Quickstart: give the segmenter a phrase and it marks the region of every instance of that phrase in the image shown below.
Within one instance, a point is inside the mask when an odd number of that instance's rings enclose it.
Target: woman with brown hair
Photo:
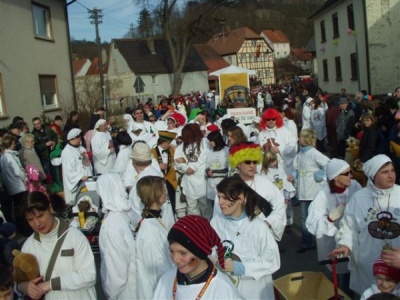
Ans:
[[[174,157],[176,170],[183,174],[181,185],[187,201],[187,214],[200,215],[210,219],[212,214],[212,206],[211,201],[208,201],[206,195],[206,188],[207,184],[205,176],[206,164],[207,157],[210,151],[208,147],[206,139],[203,139],[203,135],[198,124],[192,123],[188,123],[182,130],[182,135],[183,143],[176,148]]]
[[[248,141],[246,136],[242,128],[238,126],[233,126],[227,130],[227,134],[229,141],[229,146],[235,145],[240,143],[242,142],[246,142]]]

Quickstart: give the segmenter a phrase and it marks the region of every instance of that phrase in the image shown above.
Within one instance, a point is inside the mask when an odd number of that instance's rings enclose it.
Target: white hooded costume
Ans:
[[[129,217],[129,213],[131,206],[126,191],[118,174],[110,173],[99,176],[96,185],[96,190],[103,202],[103,211],[105,215],[100,231],[99,238],[99,242],[101,258],[101,263],[100,272],[103,289],[108,297],[108,299],[136,299],[136,287],[135,242],[133,232],[134,228]]]
[[[116,161],[116,155],[115,151],[111,152],[113,145],[112,139],[109,131],[103,132],[98,131],[98,127],[106,123],[106,120],[101,119],[95,123],[95,132],[91,140],[91,144],[93,155],[93,160],[95,172],[97,174],[104,174],[110,172],[114,166]]]
[[[372,237],[367,228],[371,222],[378,222],[377,214],[383,211],[389,211],[393,218],[390,222],[395,223],[400,217],[400,187],[394,183],[391,188],[385,189],[379,189],[373,184],[372,180],[381,167],[387,162],[391,162],[390,158],[385,155],[377,155],[364,164],[363,169],[365,174],[368,178],[368,182],[366,187],[356,192],[347,205],[342,219],[340,223],[340,228],[336,236],[336,241],[338,245],[346,246],[351,250],[349,267],[351,271],[350,280],[350,288],[361,295],[375,281],[372,271],[372,267],[376,258],[380,256],[383,246],[388,242],[392,248],[400,248],[400,238],[388,239],[384,240]]]

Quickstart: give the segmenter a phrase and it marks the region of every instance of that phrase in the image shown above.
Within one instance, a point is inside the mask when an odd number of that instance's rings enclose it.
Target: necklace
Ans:
[[[389,212],[390,199],[391,193],[388,195],[388,200],[386,212]],[[383,211],[378,200],[378,197],[375,198],[375,199],[378,205],[381,212],[383,212]]]
[[[153,214],[150,212],[148,212],[148,214],[158,221],[168,232],[169,230],[168,228],[163,221],[159,218],[158,218]]]
[[[211,281],[215,274],[216,268],[215,270],[215,266],[213,266],[213,269],[208,278],[206,282],[198,295],[197,294],[196,300],[202,299],[201,298],[208,287]],[[177,277],[175,277],[173,289],[173,298],[174,300],[176,299],[177,285]]]

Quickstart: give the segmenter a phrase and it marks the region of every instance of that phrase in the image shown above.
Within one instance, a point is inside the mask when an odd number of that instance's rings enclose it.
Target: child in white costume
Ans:
[[[377,258],[373,265],[373,273],[375,277],[376,281],[371,286],[371,287],[364,291],[360,299],[361,300],[367,300],[372,296],[376,294],[383,293],[389,293],[396,296],[400,296],[400,271],[394,267],[389,266],[383,262],[380,258]]]
[[[138,225],[136,232],[136,240],[137,292],[137,299],[152,299],[154,291],[161,276],[173,268],[173,264],[169,256],[169,252],[167,236],[169,229],[165,223],[161,220],[161,207],[166,201],[167,195],[167,191],[165,187],[165,180],[157,176],[145,176],[139,180],[136,187],[137,193],[144,206],[142,217]]]
[[[179,219],[171,229],[168,235],[168,239],[170,246],[170,256],[177,267],[162,276],[157,285],[153,298],[161,300],[168,299],[213,299],[217,300],[224,299],[243,299],[228,277],[221,271],[214,264],[208,257],[211,254],[213,247],[217,247],[219,267],[224,268],[224,251],[220,239],[217,234],[206,219],[200,216],[190,215]]]
[[[99,237],[99,243],[101,259],[101,263],[100,272],[103,289],[108,299],[135,299],[136,287],[135,245],[132,223],[130,219],[131,204],[120,177],[119,174],[109,173],[100,176],[96,183],[96,192],[100,195],[103,204],[104,220],[101,226]]]
[[[219,202],[222,214],[216,214],[211,221],[211,225],[222,239],[225,247],[225,266],[224,271],[230,273],[235,281],[239,292],[244,299],[274,299],[274,292],[272,274],[280,268],[280,259],[278,246],[269,229],[266,229],[262,221],[256,217],[255,212],[258,196],[239,176],[233,176],[225,179],[220,182],[217,187]]]

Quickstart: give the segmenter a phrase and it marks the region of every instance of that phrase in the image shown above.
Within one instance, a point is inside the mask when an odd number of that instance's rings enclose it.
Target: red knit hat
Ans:
[[[212,253],[212,249],[215,245],[217,248],[218,260],[221,267],[224,268],[224,250],[220,239],[217,233],[211,226],[207,219],[203,217],[194,215],[188,215],[178,220],[173,226],[169,232],[167,240],[176,242],[184,247],[200,259],[204,260]]]
[[[399,281],[400,283],[400,270],[397,269],[384,263],[379,256],[375,261],[373,265],[373,272],[374,276],[378,274],[384,275],[392,279],[398,283]]]
[[[266,125],[267,119],[276,119],[276,127],[279,128],[283,126],[283,120],[281,116],[277,110],[272,108],[268,108],[270,109],[265,110],[261,118],[260,126],[262,129],[266,129]]]

